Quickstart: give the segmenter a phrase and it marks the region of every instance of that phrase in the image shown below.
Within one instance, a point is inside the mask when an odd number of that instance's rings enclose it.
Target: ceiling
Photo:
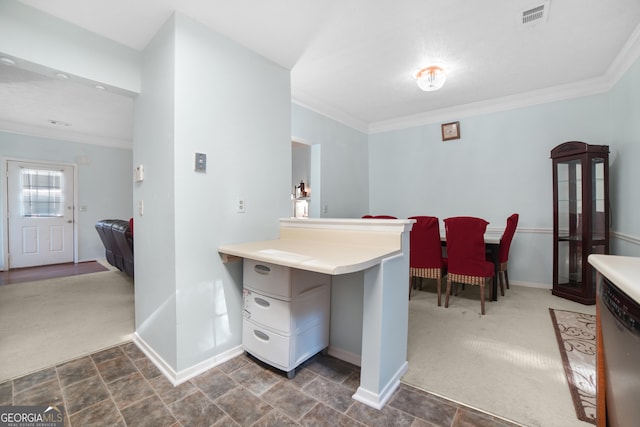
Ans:
[[[293,101],[364,131],[383,130],[411,117],[428,122],[429,117],[441,118],[461,108],[499,100],[530,97],[545,90],[558,92],[577,85],[601,87],[615,75],[613,68],[621,63],[621,57],[633,55],[640,36],[640,0],[553,0],[546,2],[546,17],[523,26],[522,11],[544,4],[544,0],[445,0],[268,0],[109,0],[21,0],[25,4],[132,48],[141,52],[174,11],[184,14],[290,70]],[[0,127],[13,130],[41,128],[52,133],[75,133],[99,143],[109,141],[131,146],[133,125],[133,99],[107,91],[99,91],[84,82],[63,80],[14,66],[0,65]],[[418,88],[412,75],[418,67],[440,64],[447,72],[447,82],[438,92],[423,92]],[[51,125],[49,119],[63,123]]]

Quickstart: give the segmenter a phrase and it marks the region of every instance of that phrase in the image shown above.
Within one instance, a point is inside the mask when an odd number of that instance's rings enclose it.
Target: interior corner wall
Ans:
[[[174,19],[169,19],[142,53],[142,91],[135,101],[133,166],[144,165],[144,180],[133,184],[135,259],[135,311],[136,333],[172,370],[177,371],[175,247],[175,183],[174,160],[175,143],[174,138],[175,70],[175,50]]]
[[[242,263],[223,264],[216,248],[224,244],[278,238],[279,218],[289,216],[291,163],[290,72],[180,14],[174,14],[143,54],[142,92],[136,103],[134,164],[144,164],[145,178],[134,187],[134,206],[143,201],[145,214],[136,216],[136,331],[177,374],[216,360],[220,355],[240,349],[242,333]],[[195,153],[206,154],[206,172],[195,171]],[[238,200],[244,200],[245,212],[238,213]]]
[[[182,14],[176,14],[176,78],[174,162],[175,180],[176,286],[177,295],[178,369],[183,370],[229,351],[238,351],[242,342],[242,286],[241,263],[223,264],[217,250],[220,245],[250,241],[276,239],[279,234],[279,218],[290,217],[291,133],[290,72]],[[206,154],[206,171],[195,171],[195,153]],[[244,204],[244,212],[237,211],[240,199]]]

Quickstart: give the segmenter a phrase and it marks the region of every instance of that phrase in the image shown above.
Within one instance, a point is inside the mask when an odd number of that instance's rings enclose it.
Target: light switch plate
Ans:
[[[206,154],[202,153],[195,153],[195,171],[204,172],[206,172]]]

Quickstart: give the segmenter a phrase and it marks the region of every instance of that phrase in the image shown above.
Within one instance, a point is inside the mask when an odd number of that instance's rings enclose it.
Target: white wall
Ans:
[[[87,211],[78,212],[78,255],[79,261],[91,260],[105,257],[104,247],[95,229],[95,224],[99,219],[116,218],[128,220],[132,215],[132,194],[131,181],[132,154],[131,150],[107,147],[21,135],[0,131],[0,155],[5,159],[29,160],[39,162],[76,164],[78,179],[78,197],[76,209],[83,205]],[[5,210],[0,212],[0,242],[5,242],[6,222]],[[0,269],[6,268],[3,264],[7,247],[0,245]],[[1,199],[6,200],[6,185],[1,185],[0,190]],[[78,164],[77,160],[80,156],[88,160],[88,164]],[[3,170],[0,174],[6,184]]]
[[[146,179],[134,189],[134,205],[144,199],[145,214],[136,218],[136,311],[137,333],[178,373],[241,345],[241,263],[223,264],[217,251],[220,245],[247,241],[277,238],[279,230],[278,218],[289,216],[290,200],[291,154],[289,72],[178,13],[170,19],[143,54],[143,89],[136,106],[136,128],[134,146],[134,164],[145,164]],[[195,152],[207,154],[207,172],[194,172]],[[245,200],[245,213],[237,213],[237,200]]]

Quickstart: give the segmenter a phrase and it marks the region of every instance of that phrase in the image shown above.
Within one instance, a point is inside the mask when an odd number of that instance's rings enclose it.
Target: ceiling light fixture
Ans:
[[[105,89],[105,87],[101,85],[96,84],[94,87],[96,89],[100,91],[104,91]]]
[[[4,63],[3,64],[12,66],[16,64],[16,63],[13,59],[6,57],[0,57],[0,62]]]
[[[67,75],[63,73],[59,72],[55,74],[55,78],[56,77],[62,80],[67,80],[69,78],[68,75]]]
[[[418,70],[414,76],[416,78],[417,84],[420,89],[424,91],[434,91],[440,89],[444,84],[446,80],[446,75],[444,71],[441,67],[437,66],[430,66]]]

